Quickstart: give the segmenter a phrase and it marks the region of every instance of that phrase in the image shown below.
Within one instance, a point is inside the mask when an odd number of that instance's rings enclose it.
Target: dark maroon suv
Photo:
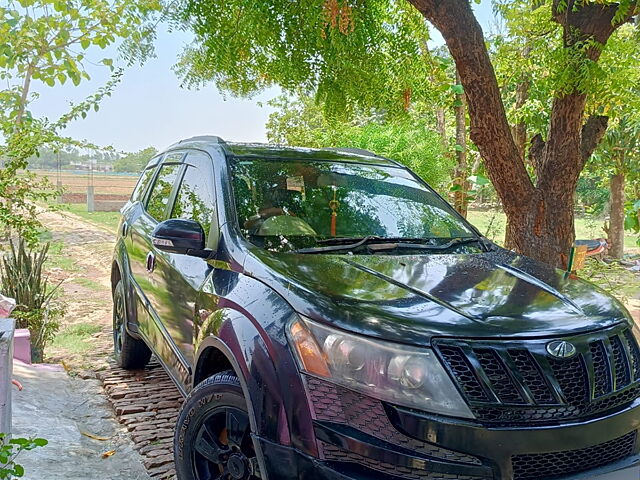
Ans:
[[[216,137],[197,137],[174,145],[150,161],[123,212],[113,263],[114,337],[116,358],[124,368],[143,368],[153,354],[161,362],[186,398],[175,432],[175,460],[179,480],[245,479],[390,480],[528,480],[576,478],[634,480],[639,479],[640,352],[631,316],[620,303],[589,282],[491,244],[418,177],[394,161],[364,151],[300,149],[226,143]]]

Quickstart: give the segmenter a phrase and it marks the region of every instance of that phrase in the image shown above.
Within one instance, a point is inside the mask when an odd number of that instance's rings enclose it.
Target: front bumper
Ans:
[[[293,460],[292,471],[299,471],[302,479],[307,468],[313,469],[316,478],[443,480],[529,480],[591,478],[640,464],[638,433],[640,429],[640,398],[621,411],[592,420],[534,427],[487,427],[472,421],[433,416],[424,413],[391,406],[320,380],[307,377],[305,381],[314,420],[314,431],[318,446],[318,458],[307,457],[301,453],[293,451],[294,458],[301,455],[307,460]],[[631,476],[628,480],[638,480],[637,474]],[[297,463],[305,465],[300,471]],[[282,476],[268,478],[295,478]]]

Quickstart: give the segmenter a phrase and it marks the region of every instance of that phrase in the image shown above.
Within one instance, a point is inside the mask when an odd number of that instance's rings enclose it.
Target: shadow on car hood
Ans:
[[[359,333],[404,343],[428,344],[432,336],[481,337],[531,337],[568,335],[581,331],[606,327],[626,318],[625,310],[617,300],[589,283],[539,262],[500,249],[490,253],[457,255],[412,255],[408,256],[275,254],[262,250],[253,252],[245,266],[248,273],[264,281],[278,291],[301,314]]]

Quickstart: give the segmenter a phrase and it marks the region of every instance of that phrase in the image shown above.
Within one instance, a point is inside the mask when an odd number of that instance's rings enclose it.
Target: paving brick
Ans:
[[[100,380],[120,422],[125,425],[131,436],[135,447],[143,457],[143,462],[150,476],[155,480],[167,480],[175,478],[175,470],[173,462],[173,436],[175,423],[183,400],[182,396],[168,376],[157,362],[152,362],[146,369],[135,371],[125,371],[113,364],[106,370],[98,373],[96,377]]]

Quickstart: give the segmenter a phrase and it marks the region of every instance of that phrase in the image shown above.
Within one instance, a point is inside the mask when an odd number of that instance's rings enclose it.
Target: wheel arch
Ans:
[[[208,335],[200,344],[196,357],[196,364],[193,377],[193,386],[195,388],[200,383],[211,376],[230,369],[235,373],[240,383],[247,406],[252,433],[257,431],[257,423],[253,401],[248,387],[246,375],[247,369],[243,369],[230,348],[221,338],[213,335]],[[254,439],[253,442],[260,468],[262,472],[267,472],[264,456],[261,447],[260,442]],[[207,363],[212,361],[218,361],[221,363],[212,369]]]

